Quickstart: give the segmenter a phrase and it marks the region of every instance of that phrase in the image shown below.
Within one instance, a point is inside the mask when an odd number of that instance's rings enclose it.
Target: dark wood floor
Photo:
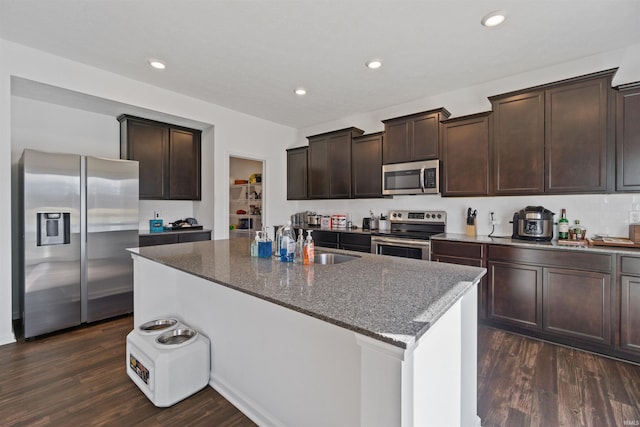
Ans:
[[[189,426],[248,426],[254,424],[210,387],[167,409],[156,408],[125,374],[125,336],[132,328],[132,317],[118,319],[25,342],[0,346],[0,426],[96,425]],[[479,331],[478,410],[484,426],[620,426],[637,424],[640,420],[640,367],[480,326]]]

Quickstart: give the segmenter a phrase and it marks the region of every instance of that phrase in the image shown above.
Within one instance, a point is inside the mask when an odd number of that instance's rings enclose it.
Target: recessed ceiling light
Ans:
[[[503,23],[506,19],[506,13],[503,11],[494,11],[484,16],[481,21],[482,25],[486,27],[494,27],[499,25]]]
[[[294,91],[296,95],[302,96],[306,94],[307,92],[305,88],[299,87],[294,90]]]
[[[367,62],[366,61],[366,66],[370,69],[377,69],[381,67],[382,65],[382,61],[378,59],[374,59]]]
[[[166,68],[166,66],[163,62],[156,60],[150,60],[148,61],[150,66],[156,69],[160,69],[161,70]]]

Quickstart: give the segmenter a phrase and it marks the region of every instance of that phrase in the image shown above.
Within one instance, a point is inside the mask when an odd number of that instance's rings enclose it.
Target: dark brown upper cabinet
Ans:
[[[489,119],[491,112],[486,112],[443,121],[441,154],[442,166],[442,185],[441,190],[443,196],[485,196],[489,194]]]
[[[362,135],[363,131],[354,127],[308,137],[309,142],[308,161],[308,186],[310,199],[334,199],[351,197],[351,142],[353,137]]]
[[[493,163],[492,177],[493,193],[497,195],[510,194],[543,194],[544,187],[544,92],[539,91],[530,93],[517,94],[511,96],[490,98],[493,106],[491,133],[491,143]]]
[[[518,194],[539,194],[602,193],[612,189],[613,175],[613,119],[611,79],[615,70],[606,71],[490,98],[493,106],[491,142],[493,165],[493,194],[499,195]]]
[[[287,200],[304,200],[308,198],[307,178],[308,166],[308,146],[287,149]]]
[[[616,96],[616,190],[621,191],[640,191],[640,82],[618,88]]]
[[[120,122],[120,158],[139,161],[139,199],[201,200],[201,131],[136,117],[126,115],[122,115],[117,118]]]
[[[352,153],[351,174],[352,189],[351,194],[352,198],[371,198],[382,197],[382,158],[383,132],[359,136],[352,139],[351,148]]]
[[[607,155],[613,145],[612,119],[613,115],[610,111],[612,104],[611,78],[613,73],[604,76],[592,77],[574,82],[565,83],[546,90],[545,97],[545,148],[546,162],[545,191],[551,193],[577,193],[604,192],[608,190],[607,160],[613,157]]]
[[[438,159],[439,152],[440,121],[449,117],[450,113],[443,108],[428,111],[391,119],[383,120],[385,133],[383,148],[383,164],[388,164],[431,159]]]

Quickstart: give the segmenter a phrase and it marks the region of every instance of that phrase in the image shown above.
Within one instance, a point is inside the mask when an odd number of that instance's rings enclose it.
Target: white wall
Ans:
[[[438,195],[416,196],[397,196],[392,199],[301,201],[292,206],[292,211],[312,210],[322,214],[342,213],[351,215],[354,224],[361,224],[362,217],[369,215],[369,209],[378,215],[393,209],[444,210],[448,213],[447,232],[464,233],[466,211],[469,206],[478,210],[478,233],[486,235],[492,231],[488,221],[490,211],[495,211],[501,223],[496,227],[495,235],[511,235],[511,226],[508,222],[515,212],[529,205],[541,205],[559,214],[561,208],[566,208],[569,220],[580,219],[590,235],[594,233],[604,233],[617,236],[628,236],[628,210],[640,210],[640,195],[634,194],[504,197],[443,198]],[[451,118],[491,110],[491,103],[486,99],[490,96],[613,68],[619,68],[612,82],[614,86],[640,80],[640,44],[624,49],[608,52],[576,61],[538,70],[428,98],[418,99],[414,102],[344,118],[337,121],[300,129],[295,142],[287,148],[307,145],[307,136],[352,126],[370,133],[384,130],[382,120],[427,110],[444,107],[451,112]],[[419,89],[415,97],[419,98]]]
[[[15,153],[21,152],[21,147],[33,143],[42,146],[55,145],[56,151],[83,151],[119,157],[116,117],[102,117],[98,114],[79,111],[70,112],[63,107],[52,106],[11,95],[11,76],[17,77],[130,106],[134,106],[213,125],[203,131],[202,201],[196,202],[189,208],[200,221],[213,228],[214,239],[228,237],[228,184],[230,155],[265,160],[265,169],[272,178],[267,184],[266,190],[273,201],[267,207],[266,218],[279,223],[289,216],[284,182],[286,178],[285,148],[294,141],[296,130],[198,100],[0,39],[0,166],[0,204],[8,208],[0,210],[0,223],[16,224],[11,214],[11,171]],[[0,344],[12,341],[12,258],[11,227],[0,227]],[[84,145],[92,125],[81,125],[77,134],[64,128],[66,112],[83,122],[91,123],[104,134],[96,137],[91,144],[103,147]],[[161,206],[161,212],[169,218],[183,215],[183,206],[170,202]],[[151,215],[158,206],[151,203],[141,203],[141,218]],[[107,123],[114,119],[114,127]],[[15,150],[12,140],[15,136]]]

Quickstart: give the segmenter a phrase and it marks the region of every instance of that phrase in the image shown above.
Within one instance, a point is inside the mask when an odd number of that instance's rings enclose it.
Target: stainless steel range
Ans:
[[[375,254],[388,255],[410,258],[430,260],[430,240],[431,236],[445,232],[446,224],[446,211],[411,211],[399,210],[389,212],[390,227],[388,231],[382,231],[372,232],[371,243],[371,252]]]

